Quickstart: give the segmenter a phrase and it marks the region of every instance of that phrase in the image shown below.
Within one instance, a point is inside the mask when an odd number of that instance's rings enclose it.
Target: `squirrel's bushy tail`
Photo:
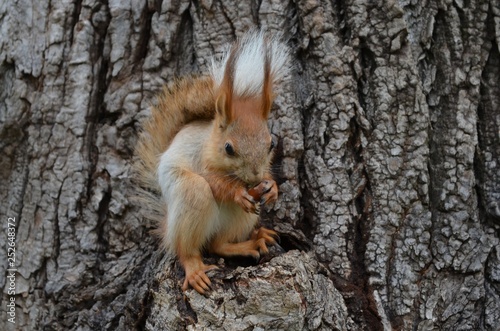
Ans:
[[[151,107],[151,115],[144,123],[136,147],[135,152],[138,158],[134,165],[134,177],[138,190],[136,199],[147,213],[145,217],[160,222],[166,213],[165,205],[161,200],[161,192],[156,175],[160,156],[166,150],[177,133],[188,123],[197,120],[210,120],[214,118],[215,111],[214,82],[211,77],[187,77],[177,81],[171,87],[165,87],[159,97],[156,105]]]

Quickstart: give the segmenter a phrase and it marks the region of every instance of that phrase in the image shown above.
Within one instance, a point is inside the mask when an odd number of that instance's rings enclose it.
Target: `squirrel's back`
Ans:
[[[136,154],[138,158],[134,165],[134,177],[139,187],[137,199],[145,202],[143,206],[149,208],[148,218],[158,221],[165,215],[165,207],[160,198],[161,193],[156,174],[160,155],[167,149],[178,132],[188,123],[199,120],[210,120],[214,118],[215,112],[214,80],[209,76],[207,77],[188,77],[178,80],[170,87],[165,87],[159,97],[156,105],[151,107],[151,115],[144,123],[136,147]]]

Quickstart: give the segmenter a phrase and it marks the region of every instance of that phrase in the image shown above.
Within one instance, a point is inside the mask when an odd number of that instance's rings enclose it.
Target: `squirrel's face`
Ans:
[[[213,146],[215,154],[217,154],[218,166],[224,168],[227,172],[236,176],[252,187],[260,183],[269,168],[273,154],[275,143],[270,134],[267,123],[267,119],[262,116],[261,104],[260,100],[252,99],[241,99],[232,101],[233,117],[231,122],[225,125],[221,121],[216,128],[219,132],[214,140],[215,146]]]

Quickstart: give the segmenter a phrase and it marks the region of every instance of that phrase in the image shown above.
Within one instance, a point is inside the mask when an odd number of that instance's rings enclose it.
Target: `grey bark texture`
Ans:
[[[500,3],[496,0],[425,0],[373,1],[266,0],[260,1],[196,0],[113,0],[15,1],[0,2],[0,218],[3,224],[0,239],[1,330],[500,330]],[[175,260],[163,255],[149,232],[152,228],[132,199],[134,188],[130,181],[134,146],[140,126],[161,87],[181,75],[206,72],[209,56],[221,52],[223,45],[254,26],[285,34],[293,53],[294,69],[287,84],[278,92],[270,122],[271,131],[281,139],[274,168],[280,191],[279,201],[263,213],[263,223],[281,233],[282,248],[256,265],[207,257],[222,268],[210,273],[215,287],[207,298],[193,291],[181,292],[182,270]],[[7,220],[16,218],[16,325],[7,321]]]

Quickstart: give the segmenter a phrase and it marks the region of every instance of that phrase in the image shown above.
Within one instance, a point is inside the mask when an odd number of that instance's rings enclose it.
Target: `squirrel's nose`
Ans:
[[[256,186],[262,182],[263,178],[258,173],[255,177],[251,178],[251,181],[252,187]]]
[[[251,169],[253,170],[246,175],[248,176],[245,176],[245,182],[251,187],[252,187],[259,184],[261,180],[261,178],[260,174],[258,170],[255,170]]]

